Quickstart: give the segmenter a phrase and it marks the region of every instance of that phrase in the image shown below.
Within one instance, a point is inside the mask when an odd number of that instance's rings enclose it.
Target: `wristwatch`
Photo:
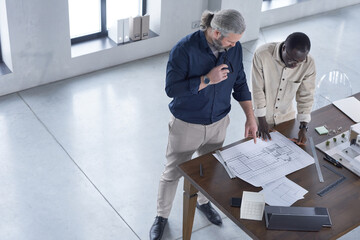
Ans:
[[[210,80],[205,74],[204,78],[204,82],[205,84],[209,84],[210,82]]]
[[[308,129],[307,125],[300,124],[299,129],[306,129],[304,130],[308,131]]]

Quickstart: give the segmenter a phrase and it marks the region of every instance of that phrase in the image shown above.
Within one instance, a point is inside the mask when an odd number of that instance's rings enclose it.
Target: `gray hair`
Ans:
[[[226,9],[218,12],[211,12],[207,10],[203,12],[201,19],[200,28],[201,31],[206,31],[210,27],[215,30],[218,30],[223,36],[227,36],[230,33],[241,34],[246,30],[246,25],[243,16],[236,10],[230,9]]]

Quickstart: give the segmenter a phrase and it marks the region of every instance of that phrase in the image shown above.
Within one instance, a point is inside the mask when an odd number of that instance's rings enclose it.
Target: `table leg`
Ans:
[[[184,179],[184,185],[183,206],[183,239],[186,240],[190,240],[191,236],[194,218],[196,204],[197,198],[197,194],[198,190],[186,179]]]

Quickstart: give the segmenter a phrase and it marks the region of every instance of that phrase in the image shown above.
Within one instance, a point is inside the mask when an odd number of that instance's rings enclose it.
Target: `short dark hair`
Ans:
[[[294,49],[296,49],[302,52],[310,51],[311,45],[310,39],[309,38],[305,33],[299,32],[295,32],[291,34],[286,38],[285,43],[286,48],[290,51]]]

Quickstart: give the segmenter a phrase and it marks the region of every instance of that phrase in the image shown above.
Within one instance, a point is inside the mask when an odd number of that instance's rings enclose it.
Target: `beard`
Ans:
[[[216,50],[220,52],[224,52],[226,48],[226,47],[223,46],[221,42],[221,40],[225,37],[223,36],[222,36],[218,39],[213,39],[213,45]]]

